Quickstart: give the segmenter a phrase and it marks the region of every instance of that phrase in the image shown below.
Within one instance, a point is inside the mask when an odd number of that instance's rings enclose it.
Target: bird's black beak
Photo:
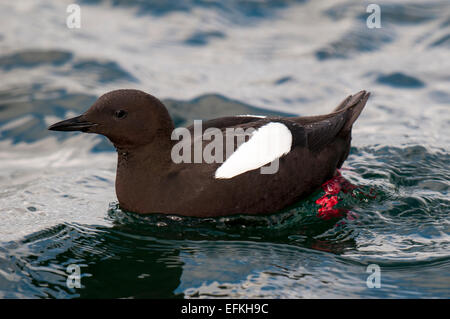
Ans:
[[[76,117],[58,122],[48,127],[48,130],[59,131],[79,131],[86,132],[92,127],[98,125],[96,124],[85,120],[83,115],[81,115]]]

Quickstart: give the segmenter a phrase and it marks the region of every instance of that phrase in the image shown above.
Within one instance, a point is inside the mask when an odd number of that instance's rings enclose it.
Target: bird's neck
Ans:
[[[132,171],[137,171],[137,173],[142,173],[143,171],[147,171],[155,169],[162,169],[170,166],[172,162],[171,157],[172,141],[169,139],[155,139],[152,143],[133,147],[115,146],[118,154],[118,171],[123,169],[128,171],[129,174]]]
[[[121,147],[117,147],[118,157],[116,180],[116,194],[120,203],[128,210],[133,210],[137,209],[134,205],[158,190],[163,182],[164,171],[169,170],[172,164],[171,155],[172,142],[170,139],[164,140],[159,139],[149,144],[133,148]]]

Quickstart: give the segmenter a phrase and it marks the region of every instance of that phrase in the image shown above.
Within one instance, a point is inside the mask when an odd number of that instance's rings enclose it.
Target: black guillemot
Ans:
[[[212,217],[239,214],[266,214],[278,211],[310,194],[332,177],[349,155],[352,127],[368,100],[370,93],[363,91],[348,97],[330,114],[306,117],[265,117],[248,115],[219,118],[202,122],[199,126],[193,125],[181,131],[177,131],[167,110],[161,101],[149,94],[138,90],[125,89],[110,92],[103,95],[82,115],[50,125],[49,130],[60,131],[79,131],[105,135],[114,145],[119,153],[115,188],[120,207],[126,210],[142,214],[156,213],[203,217]],[[184,133],[190,133],[190,140],[178,141]]]

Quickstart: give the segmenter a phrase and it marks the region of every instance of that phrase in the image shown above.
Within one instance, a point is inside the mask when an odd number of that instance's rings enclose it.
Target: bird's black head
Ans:
[[[158,136],[170,137],[173,127],[173,123],[164,105],[156,98],[149,94],[138,90],[126,89],[122,89],[109,92],[101,96],[86,112],[79,116],[53,124],[47,129],[57,131],[78,131],[101,134],[107,137],[116,147],[123,148],[132,148],[151,143]]]

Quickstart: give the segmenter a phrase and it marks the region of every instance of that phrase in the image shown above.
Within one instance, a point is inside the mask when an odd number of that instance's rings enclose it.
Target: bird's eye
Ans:
[[[127,112],[123,110],[119,110],[115,112],[115,117],[119,119],[122,119],[126,117],[127,113]]]

